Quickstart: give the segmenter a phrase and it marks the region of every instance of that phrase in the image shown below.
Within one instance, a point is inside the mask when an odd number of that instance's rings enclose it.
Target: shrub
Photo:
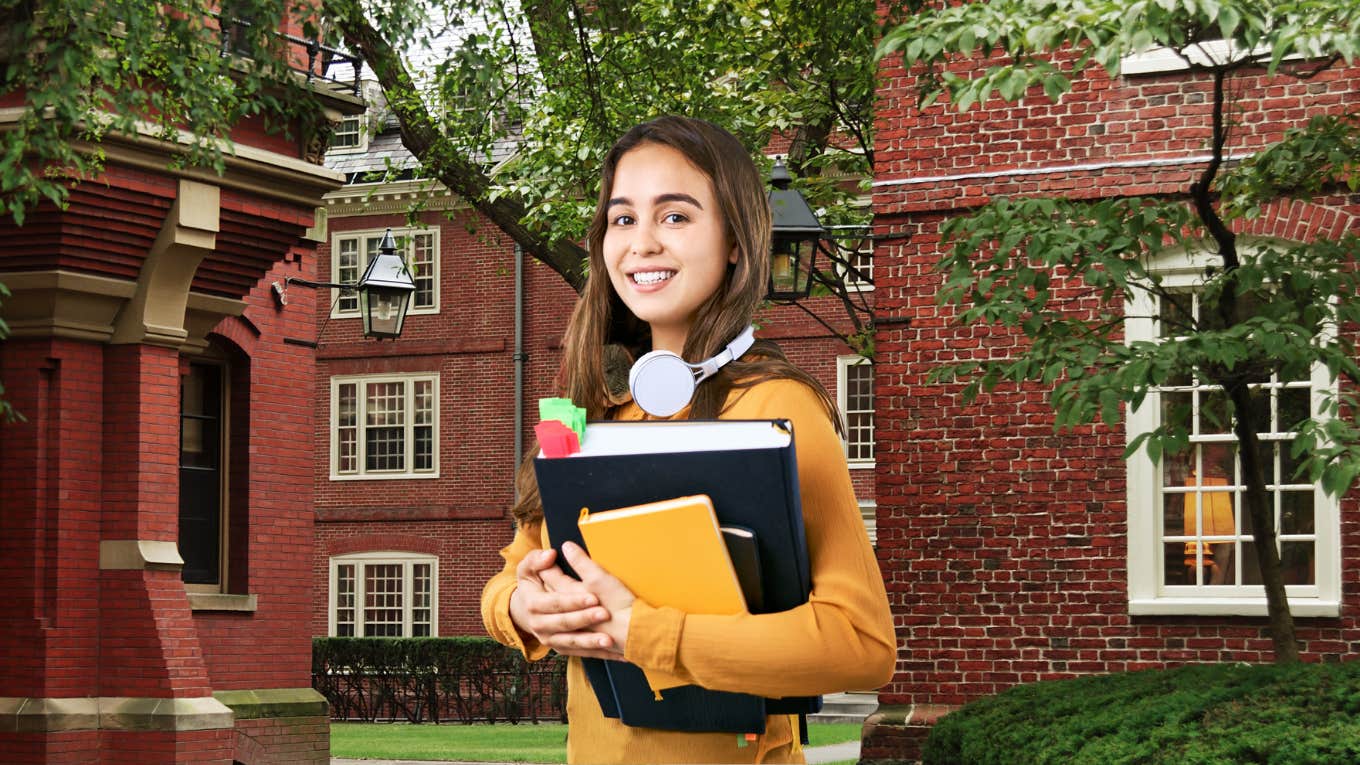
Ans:
[[[409,722],[478,721],[565,720],[565,660],[555,655],[531,664],[524,661],[520,654],[487,638],[465,637],[436,638],[316,638],[313,642],[312,686],[329,700],[332,720],[405,720]]]
[[[1360,763],[1360,661],[1341,664],[1250,665],[1197,665],[1018,686],[967,705],[937,721],[922,751],[925,765],[1005,765],[1159,763],[1182,765],[1256,763],[1283,765]]]

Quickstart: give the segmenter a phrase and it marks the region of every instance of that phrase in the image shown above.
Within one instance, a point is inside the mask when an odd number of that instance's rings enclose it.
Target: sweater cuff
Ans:
[[[549,649],[531,635],[520,630],[510,615],[510,600],[516,588],[510,587],[498,595],[492,605],[492,614],[497,632],[504,637],[510,647],[518,649],[528,661],[535,661],[548,655]]]
[[[656,608],[637,598],[632,605],[624,659],[642,668],[672,675],[678,671],[677,665],[679,642],[684,623],[685,615],[682,611],[669,607]]]

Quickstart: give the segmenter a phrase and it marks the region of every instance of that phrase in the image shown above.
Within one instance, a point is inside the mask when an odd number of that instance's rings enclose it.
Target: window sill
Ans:
[[[1163,598],[1159,599],[1134,599],[1129,601],[1129,614],[1134,616],[1172,615],[1233,616],[1267,616],[1266,604],[1263,598]],[[1290,611],[1294,617],[1334,617],[1340,615],[1340,602],[1327,600],[1295,598],[1290,601]]]
[[[330,480],[335,481],[389,480],[416,480],[435,479],[439,478],[439,473],[404,474],[330,474]]]
[[[850,470],[872,470],[875,466],[875,460],[860,460],[858,461],[848,461],[847,465]]]
[[[244,612],[255,612],[258,607],[258,596],[254,594],[233,594],[198,592],[187,592],[191,611]]]

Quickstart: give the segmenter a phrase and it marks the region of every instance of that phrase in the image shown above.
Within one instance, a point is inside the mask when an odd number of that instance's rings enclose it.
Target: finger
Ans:
[[[522,576],[527,574],[535,575],[545,569],[555,565],[556,557],[556,551],[552,549],[533,550],[525,556],[517,567],[517,576]]]
[[[545,586],[549,589],[556,592],[577,592],[586,591],[584,585],[579,581],[569,576],[558,567],[554,566],[540,572],[540,577]]]
[[[561,632],[553,635],[546,644],[561,653],[572,655],[600,654],[612,654],[613,642],[607,634],[581,631]]]
[[[597,596],[586,591],[555,592],[548,590],[541,590],[530,604],[530,610],[537,614],[550,615],[557,615],[587,612],[600,605]],[[579,617],[580,623],[587,625],[595,623],[594,615],[584,616]],[[556,625],[555,631],[570,631],[577,627]],[[607,611],[601,609],[605,614],[604,619],[608,618]]]
[[[567,563],[584,579],[588,573],[593,574],[604,571],[601,567],[593,561],[585,550],[575,543],[568,541],[563,544],[562,551],[563,556]]]

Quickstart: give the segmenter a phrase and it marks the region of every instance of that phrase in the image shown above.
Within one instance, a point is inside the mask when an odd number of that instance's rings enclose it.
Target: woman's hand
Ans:
[[[622,659],[628,633],[632,605],[636,597],[622,582],[592,560],[582,548],[570,541],[563,544],[563,553],[567,561],[580,577],[580,581],[573,579],[554,566],[551,571],[544,571],[543,580],[550,589],[582,588],[595,597],[608,612],[609,618],[590,627],[591,632],[602,634],[609,638],[607,655],[595,655],[599,658]]]
[[[603,658],[619,658],[622,648],[615,653],[611,635],[592,631],[591,628],[611,620],[611,613],[601,605],[601,599],[581,583],[565,575],[555,563],[555,550],[535,550],[524,557],[516,569],[517,585],[510,598],[510,616],[520,629],[530,634],[542,644],[562,654]]]

